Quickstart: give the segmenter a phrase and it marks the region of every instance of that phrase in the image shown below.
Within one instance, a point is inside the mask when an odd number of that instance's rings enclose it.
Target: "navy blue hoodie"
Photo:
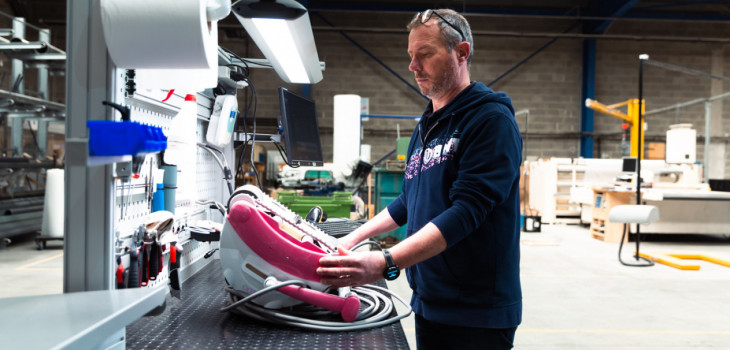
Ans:
[[[497,93],[479,82],[473,82],[448,104],[434,114],[429,104],[410,141],[402,194],[388,206],[389,213],[398,225],[407,224],[407,236],[411,235],[430,222],[439,227],[448,245],[444,252],[406,269],[406,274],[413,293],[411,304],[416,313],[431,321],[460,326],[487,328],[512,328],[521,323],[522,300],[519,276],[519,181],[522,146],[520,133],[515,120],[510,98],[503,93]]]

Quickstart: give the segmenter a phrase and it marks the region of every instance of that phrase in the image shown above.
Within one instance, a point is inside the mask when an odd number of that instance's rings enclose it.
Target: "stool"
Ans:
[[[620,205],[612,208],[609,214],[609,222],[623,223],[624,227],[622,237],[620,243],[618,255],[619,260],[623,265],[630,266],[653,266],[654,262],[639,255],[640,232],[637,225],[636,246],[636,253],[635,257],[637,261],[643,260],[647,263],[643,264],[632,264],[624,262],[621,257],[621,252],[624,239],[628,230],[628,225],[632,223],[635,224],[649,224],[659,220],[659,211],[656,206],[648,205]]]

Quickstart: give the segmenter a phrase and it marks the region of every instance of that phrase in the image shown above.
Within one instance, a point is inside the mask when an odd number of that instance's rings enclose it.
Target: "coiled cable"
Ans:
[[[361,309],[356,320],[352,322],[326,320],[337,314],[314,306],[298,306],[294,308],[274,310],[265,308],[250,301],[264,294],[272,292],[284,286],[293,285],[305,286],[304,281],[290,280],[260,290],[252,294],[247,295],[231,287],[226,288],[231,303],[220,310],[243,315],[266,322],[308,329],[324,331],[350,331],[367,329],[392,324],[410,315],[412,311],[410,305],[397,295],[385,288],[373,285],[367,285],[351,288],[352,292],[367,306]],[[394,302],[389,298],[395,298],[408,309],[404,314],[388,318],[394,309]]]

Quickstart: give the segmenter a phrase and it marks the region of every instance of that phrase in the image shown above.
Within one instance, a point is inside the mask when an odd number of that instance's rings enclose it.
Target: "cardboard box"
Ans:
[[[647,151],[645,159],[654,160],[661,160],[665,159],[665,143],[657,142],[648,143]]]

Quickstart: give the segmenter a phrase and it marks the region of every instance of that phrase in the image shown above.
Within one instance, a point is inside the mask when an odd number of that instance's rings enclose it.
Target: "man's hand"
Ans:
[[[383,278],[382,274],[386,265],[385,259],[382,253],[378,251],[368,252],[353,252],[340,248],[338,251],[339,255],[325,256],[318,261],[320,266],[316,271],[318,275],[322,276],[321,283],[335,287],[358,286],[375,282]]]

